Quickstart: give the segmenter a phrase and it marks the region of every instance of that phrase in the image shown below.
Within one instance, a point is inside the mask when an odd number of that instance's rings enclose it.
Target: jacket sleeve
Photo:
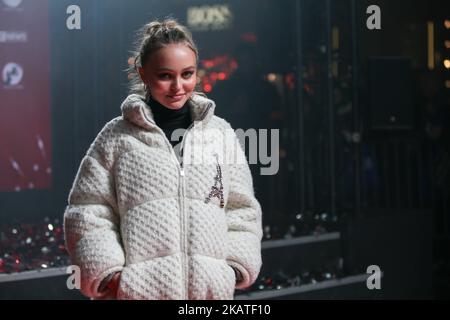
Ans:
[[[236,284],[236,289],[243,289],[252,285],[257,278],[262,264],[261,253],[262,225],[262,214],[260,205],[254,195],[252,176],[243,150],[235,134],[234,139],[236,156],[235,161],[229,165],[230,182],[229,193],[225,208],[227,217],[228,231],[228,254],[227,261],[229,265],[239,271],[241,275]]]
[[[100,298],[106,293],[99,293],[99,284],[111,273],[122,270],[125,263],[125,257],[119,230],[119,219],[113,177],[104,160],[104,151],[97,150],[95,140],[82,161],[70,192],[67,206],[64,215],[64,226],[66,246],[72,263],[80,268],[81,274],[81,292],[85,295],[92,298]]]

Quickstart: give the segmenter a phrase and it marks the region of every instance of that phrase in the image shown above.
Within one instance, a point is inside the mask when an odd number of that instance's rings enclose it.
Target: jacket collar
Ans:
[[[151,110],[151,106],[147,105],[142,96],[137,94],[131,94],[122,102],[121,109],[123,118],[145,129],[150,130],[156,127],[153,114]],[[204,124],[208,123],[214,114],[215,106],[214,102],[201,93],[194,92],[188,101],[192,122],[203,121]]]

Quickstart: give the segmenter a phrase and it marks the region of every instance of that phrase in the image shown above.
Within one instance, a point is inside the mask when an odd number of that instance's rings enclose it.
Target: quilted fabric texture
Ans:
[[[64,224],[67,248],[73,263],[81,268],[81,292],[90,298],[102,298],[103,294],[98,289],[102,279],[119,270],[122,274],[116,299],[233,299],[234,288],[247,288],[256,280],[261,266],[261,208],[254,195],[252,178],[243,150],[229,124],[224,120],[214,116],[215,103],[200,94],[194,94],[188,103],[194,124],[185,135],[181,154],[176,153],[162,131],[154,122],[151,109],[138,95],[131,95],[121,104],[122,115],[107,123],[91,145],[81,163],[71,190],[64,216]],[[234,267],[242,273],[243,280],[236,283]]]

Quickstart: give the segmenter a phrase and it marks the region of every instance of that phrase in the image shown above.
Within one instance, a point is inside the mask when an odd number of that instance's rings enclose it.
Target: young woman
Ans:
[[[233,299],[234,288],[247,288],[256,280],[261,266],[261,208],[254,195],[252,178],[243,150],[229,124],[224,120],[214,115],[215,102],[196,92],[198,51],[188,30],[172,19],[161,22],[153,21],[145,26],[136,52],[133,84],[130,94],[121,105],[122,114],[105,125],[90,147],[82,161],[69,196],[69,203],[65,212],[65,231],[67,247],[73,264],[81,268],[81,292],[93,298],[141,299]],[[232,139],[227,138],[231,129]]]

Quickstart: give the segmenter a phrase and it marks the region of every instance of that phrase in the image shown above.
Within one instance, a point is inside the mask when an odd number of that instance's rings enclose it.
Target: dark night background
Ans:
[[[47,119],[35,119],[50,132],[46,141],[51,152],[51,183],[34,183],[35,188],[0,192],[0,299],[83,299],[77,290],[68,290],[63,269],[68,262],[62,246],[61,222],[69,191],[83,155],[104,124],[120,114],[120,105],[127,94],[127,69],[135,33],[142,25],[155,18],[172,17],[191,28],[200,52],[200,89],[217,102],[216,113],[226,119],[236,128],[280,129],[280,168],[275,176],[259,176],[260,165],[252,165],[256,195],[263,208],[264,240],[261,276],[249,292],[236,292],[238,298],[273,299],[449,299],[450,293],[450,3],[443,0],[390,1],[342,0],[230,0],[226,1],[86,0],[22,0],[21,10],[11,11],[0,1],[1,14],[22,16],[36,24],[48,28],[48,44],[41,42],[49,58],[48,72],[33,70],[39,77],[27,84],[27,88],[48,84],[49,99],[34,97],[36,104],[50,109]],[[8,158],[13,146],[24,152],[23,158],[38,156],[35,145],[17,144],[19,137],[6,132],[1,137],[0,179],[3,185],[16,179]],[[186,12],[193,7],[213,11],[218,6],[226,7],[232,13],[226,25],[216,25],[222,17],[216,15],[202,30],[193,25]],[[367,268],[377,264],[383,273],[380,291],[366,288]],[[74,3],[81,8],[81,30],[68,30],[66,8]],[[381,10],[381,30],[368,30],[366,8],[377,4]],[[20,45],[0,42],[0,63],[12,59],[3,48]],[[48,10],[48,21],[40,21],[47,15],[27,14],[27,10]],[[33,129],[17,120],[17,131],[25,134]],[[0,108],[13,114],[21,109],[9,108],[2,98]],[[0,20],[0,30],[19,29],[6,24]],[[30,51],[31,62],[45,63]],[[31,3],[42,3],[42,8],[31,7]]]

